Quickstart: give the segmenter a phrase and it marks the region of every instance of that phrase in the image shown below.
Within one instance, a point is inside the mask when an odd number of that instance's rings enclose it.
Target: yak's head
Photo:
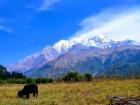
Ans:
[[[18,97],[21,98],[22,98],[22,92],[19,90],[17,94]]]

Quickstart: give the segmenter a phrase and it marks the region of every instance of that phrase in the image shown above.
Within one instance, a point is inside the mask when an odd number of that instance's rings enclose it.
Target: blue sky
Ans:
[[[119,18],[124,18],[125,16],[129,16],[128,20],[124,24],[131,20],[130,26],[137,22],[137,27],[140,25],[137,18],[139,18],[140,14],[140,10],[139,6],[140,2],[139,0],[0,0],[0,57],[0,64],[7,65],[15,62],[25,57],[26,56],[38,51],[45,47],[47,45],[51,45],[62,39],[66,39],[70,38],[74,36],[82,36],[86,37],[90,36],[90,33],[95,34],[95,29],[101,32],[105,29],[108,30],[109,26],[105,25],[103,27],[102,23],[109,22],[111,26],[113,24],[116,26],[115,22],[117,21],[122,22],[123,20],[115,20],[117,16]],[[134,39],[137,39],[138,33],[136,29],[133,29],[130,33],[136,32],[137,36],[134,37]],[[115,28],[110,34],[114,34],[115,35],[119,33],[113,33],[119,28]],[[128,35],[127,35],[129,39],[133,36]],[[98,24],[101,26],[97,28]],[[118,32],[121,32],[120,28]],[[127,27],[127,29],[132,27]],[[115,39],[115,37],[110,36]],[[93,31],[94,28],[94,33]]]

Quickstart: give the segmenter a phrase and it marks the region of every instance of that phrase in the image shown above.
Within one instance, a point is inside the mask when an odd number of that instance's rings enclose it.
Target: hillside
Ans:
[[[135,46],[131,46],[129,47],[119,48],[115,49],[109,48],[111,49],[100,49],[96,48],[82,49],[70,52],[65,53],[65,54],[60,56],[56,59],[50,62],[49,62],[44,66],[38,69],[33,69],[26,72],[24,74],[28,76],[35,77],[53,77],[55,78],[63,75],[73,70],[82,73],[89,73],[93,75],[94,76],[118,76],[122,77],[135,76],[140,76],[140,66],[139,68],[140,62],[140,48]]]
[[[65,74],[73,70],[81,73],[85,73],[86,72],[91,74],[94,76],[119,76],[123,77],[130,76],[139,76],[140,70],[138,64],[139,66],[140,56],[139,58],[140,43],[137,42],[132,40],[116,41],[114,41],[108,38],[95,36],[96,37],[89,38],[85,38],[77,37],[67,40],[62,40],[56,43],[52,46],[48,46],[46,47],[42,50],[41,51],[29,56],[18,62],[7,67],[8,71],[12,72],[13,71],[24,73],[26,76],[37,77],[51,77],[56,78]]]

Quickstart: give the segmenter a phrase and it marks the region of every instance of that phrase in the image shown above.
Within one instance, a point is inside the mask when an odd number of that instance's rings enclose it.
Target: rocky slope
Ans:
[[[56,59],[50,62],[49,62],[42,67],[38,69],[36,69],[30,70],[24,73],[25,74],[28,76],[35,77],[53,77],[55,78],[63,75],[69,72],[70,71],[74,71],[72,70],[82,73],[89,73],[93,75],[94,76],[120,76],[124,77],[131,76],[140,76],[140,47],[138,46],[130,46],[128,47],[121,48],[119,47],[114,49],[112,48],[103,49],[97,48],[92,47],[87,49],[81,49],[76,51],[70,51],[60,56]]]
[[[82,73],[87,72],[91,73],[93,75],[105,75],[113,73],[113,69],[114,70],[119,66],[120,69],[118,70],[117,71],[121,70],[125,66],[127,66],[131,68],[132,64],[131,65],[125,65],[130,62],[127,59],[130,55],[126,53],[126,51],[130,52],[132,51],[135,55],[135,52],[139,51],[140,45],[140,44],[132,40],[118,41],[114,41],[105,37],[106,38],[101,38],[97,36],[95,36],[95,37],[87,39],[78,37],[70,39],[71,40],[62,40],[52,46],[48,46],[39,52],[29,56],[18,62],[7,67],[8,71],[14,71],[23,72],[25,75],[30,76],[36,77],[45,76],[57,77],[62,75],[70,71],[75,70]],[[120,56],[120,60],[125,60],[124,62],[118,61],[122,63],[121,65],[118,64],[117,60]],[[118,72],[114,75],[118,75],[119,73]],[[136,57],[139,56],[137,52]],[[138,58],[136,62],[140,61],[139,60]],[[112,64],[114,60],[115,64]],[[135,62],[133,62],[134,64],[135,66]],[[135,56],[134,58],[131,59],[135,59]],[[114,56],[114,57],[111,56],[115,55]],[[117,66],[117,67],[114,66],[118,65]]]

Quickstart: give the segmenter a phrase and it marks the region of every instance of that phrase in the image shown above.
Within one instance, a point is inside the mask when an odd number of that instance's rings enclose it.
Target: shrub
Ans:
[[[80,74],[78,74],[78,81],[85,81],[85,79],[84,75]]]
[[[91,81],[92,79],[92,75],[88,74],[90,73],[85,73],[84,76],[86,81]]]
[[[12,79],[7,79],[6,82],[7,83],[13,84],[15,81]]]
[[[35,83],[35,79],[29,78],[27,78],[26,81],[27,84],[34,84]]]
[[[0,84],[6,83],[5,82],[5,81],[1,79],[0,80]]]
[[[26,82],[26,80],[24,79],[14,79],[10,78],[12,79],[8,79],[7,78],[6,83],[15,84],[25,84]]]
[[[91,81],[92,79],[92,75],[88,74],[90,73],[85,73],[84,75],[80,74],[77,72],[69,72],[69,73],[65,75],[62,79],[64,82],[74,82],[87,81]]]
[[[80,75],[76,72],[70,72],[63,77],[63,81],[68,82],[78,82],[79,78],[78,80],[78,75]]]
[[[48,81],[46,82],[51,83],[53,82],[53,79],[52,78],[48,78]]]
[[[38,78],[34,81],[38,84],[43,83],[41,84],[52,83],[53,81],[53,79],[51,78]]]
[[[24,79],[14,79],[16,80],[16,84],[25,84],[26,82],[26,80]]]
[[[42,84],[46,84],[48,80],[46,79],[48,78],[42,78],[41,81],[42,79]]]
[[[39,84],[43,82],[42,81],[41,78],[37,78],[36,80],[35,78],[35,83]]]

